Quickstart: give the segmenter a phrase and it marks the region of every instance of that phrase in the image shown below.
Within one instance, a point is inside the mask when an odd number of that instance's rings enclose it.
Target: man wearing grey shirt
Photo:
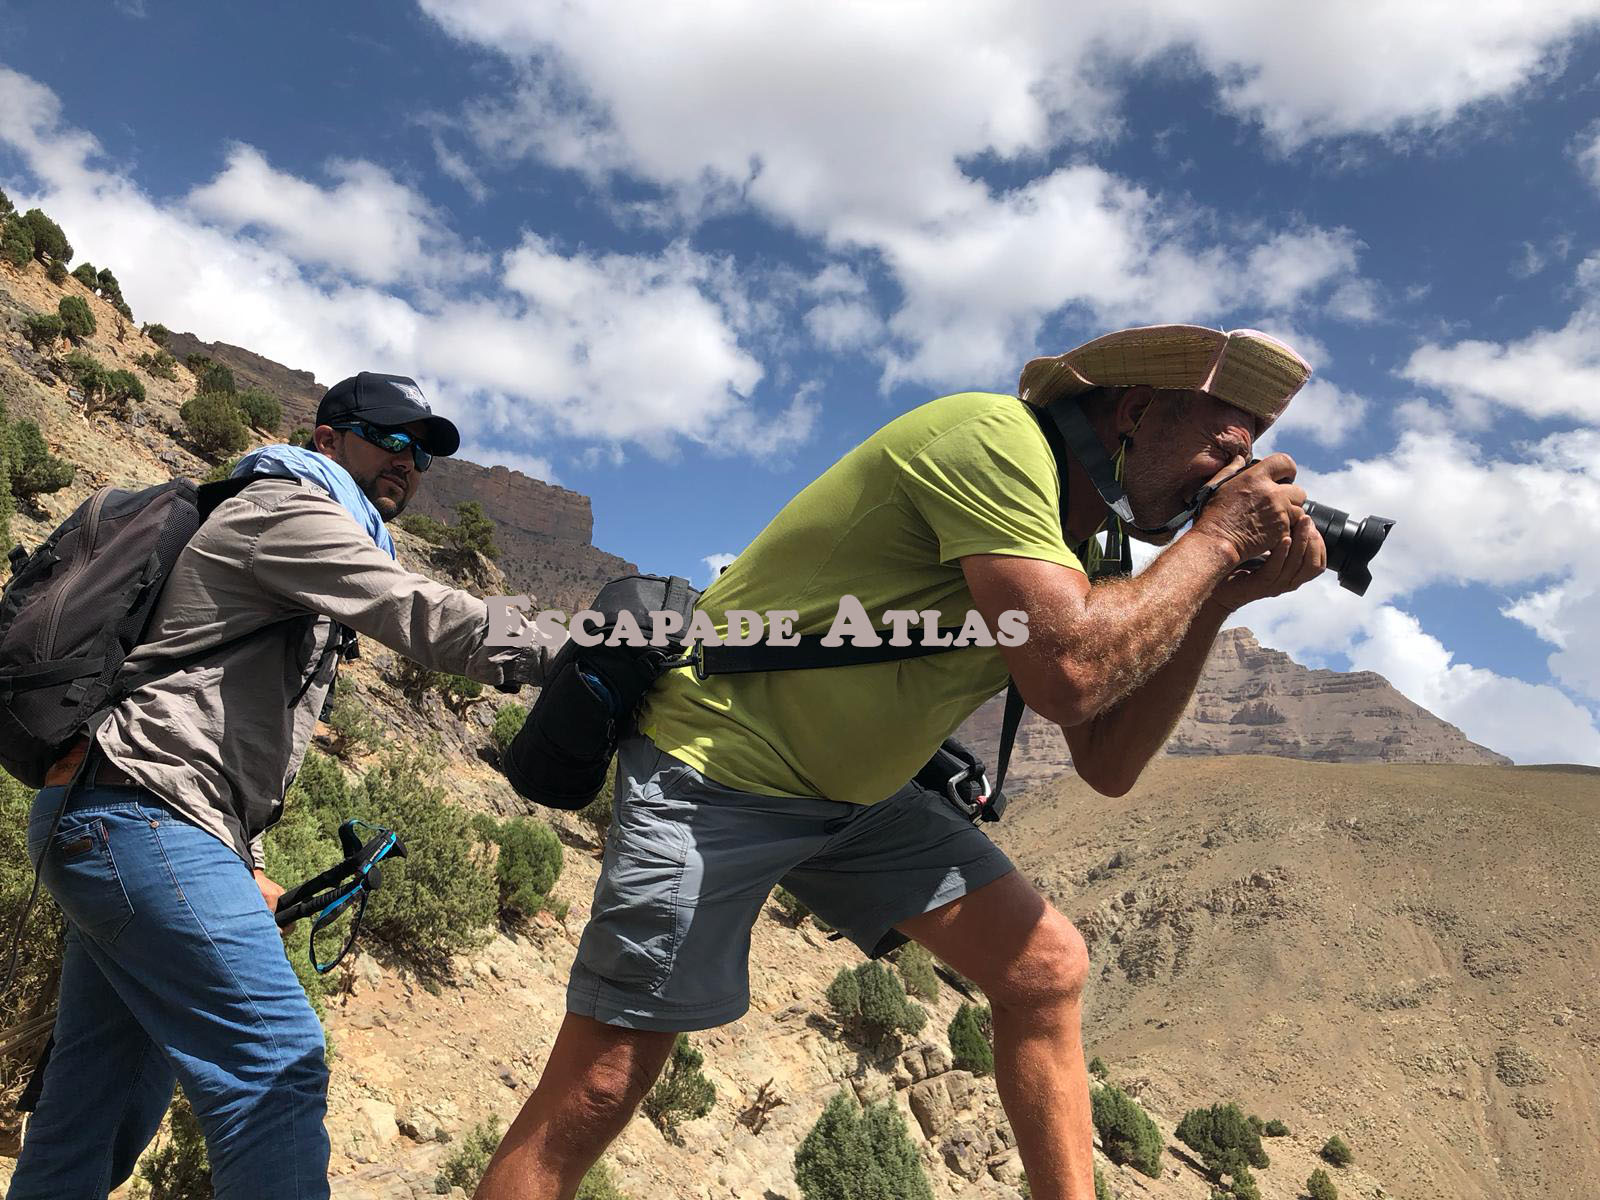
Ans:
[[[333,680],[345,631],[366,635],[429,668],[507,687],[541,681],[544,651],[485,645],[489,617],[484,601],[398,566],[385,524],[405,510],[433,459],[459,449],[456,427],[432,413],[412,379],[365,372],[333,386],[321,400],[311,448],[271,446],[242,459],[234,474],[269,474],[219,505],[177,558],[144,638],[124,667],[140,685],[54,766],[30,816],[29,851],[68,923],[54,1045],[8,1198],[102,1197],[128,1177],[181,1082],[205,1133],[217,1196],[308,1200],[327,1196],[326,1081],[322,1029],[287,961],[271,911],[283,889],[265,875],[260,838],[278,817]],[[66,789],[87,753],[80,783]]]

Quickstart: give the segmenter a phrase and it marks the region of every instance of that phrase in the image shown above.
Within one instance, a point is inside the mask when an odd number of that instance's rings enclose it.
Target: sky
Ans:
[[[409,374],[463,428],[465,457],[518,469],[592,497],[595,544],[652,572],[705,582],[827,465],[892,418],[944,393],[1015,390],[1022,363],[1127,325],[1172,321],[1274,332],[1312,361],[1315,376],[1259,449],[1292,454],[1311,499],[1397,521],[1362,598],[1324,577],[1291,595],[1245,607],[1235,621],[1311,667],[1378,671],[1409,697],[1517,762],[1599,762],[1600,612],[1600,0],[1422,0],[1307,6],[1252,0],[1129,0],[1101,11],[1046,2],[576,3],[476,0],[242,6],[141,0],[0,0],[0,189],[60,221],[80,257],[113,269],[137,318],[247,347],[328,383],[363,369]]]

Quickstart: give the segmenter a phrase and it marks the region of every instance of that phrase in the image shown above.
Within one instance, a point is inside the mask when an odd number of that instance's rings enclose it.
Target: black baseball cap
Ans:
[[[319,403],[316,418],[317,425],[335,425],[358,419],[377,426],[396,427],[415,421],[424,421],[423,449],[436,456],[450,456],[460,448],[460,435],[455,425],[447,419],[434,415],[416,382],[409,377],[362,371],[331,386]]]

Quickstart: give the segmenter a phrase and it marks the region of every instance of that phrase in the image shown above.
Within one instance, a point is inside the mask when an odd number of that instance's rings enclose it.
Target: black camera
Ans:
[[[1353,524],[1348,513],[1308,500],[1301,506],[1324,540],[1327,554],[1327,569],[1334,571],[1342,587],[1363,596],[1371,582],[1369,564],[1381,548],[1395,521],[1391,518],[1369,516]],[[1209,485],[1202,493],[1205,500],[1219,487],[1262,460],[1252,458],[1246,465],[1216,484]],[[1266,562],[1266,555],[1242,563],[1243,568],[1254,569]]]
[[[1308,500],[1302,506],[1323,538],[1327,552],[1327,568],[1335,572],[1342,587],[1363,596],[1371,582],[1369,564],[1382,546],[1396,520],[1372,515],[1353,523],[1348,513]]]

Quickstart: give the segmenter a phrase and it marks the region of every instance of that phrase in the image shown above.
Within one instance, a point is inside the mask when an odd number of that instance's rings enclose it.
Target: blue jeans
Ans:
[[[127,1177],[155,1133],[180,1081],[206,1136],[216,1200],[321,1200],[328,1196],[329,1141],[324,1126],[327,1084],[323,1031],[287,959],[279,933],[248,866],[221,840],[174,815],[147,789],[98,785],[77,790],[53,837],[48,834],[64,789],[52,786],[39,791],[30,816],[28,844],[43,883],[68,919],[55,1043],[7,1200],[101,1200]]]

